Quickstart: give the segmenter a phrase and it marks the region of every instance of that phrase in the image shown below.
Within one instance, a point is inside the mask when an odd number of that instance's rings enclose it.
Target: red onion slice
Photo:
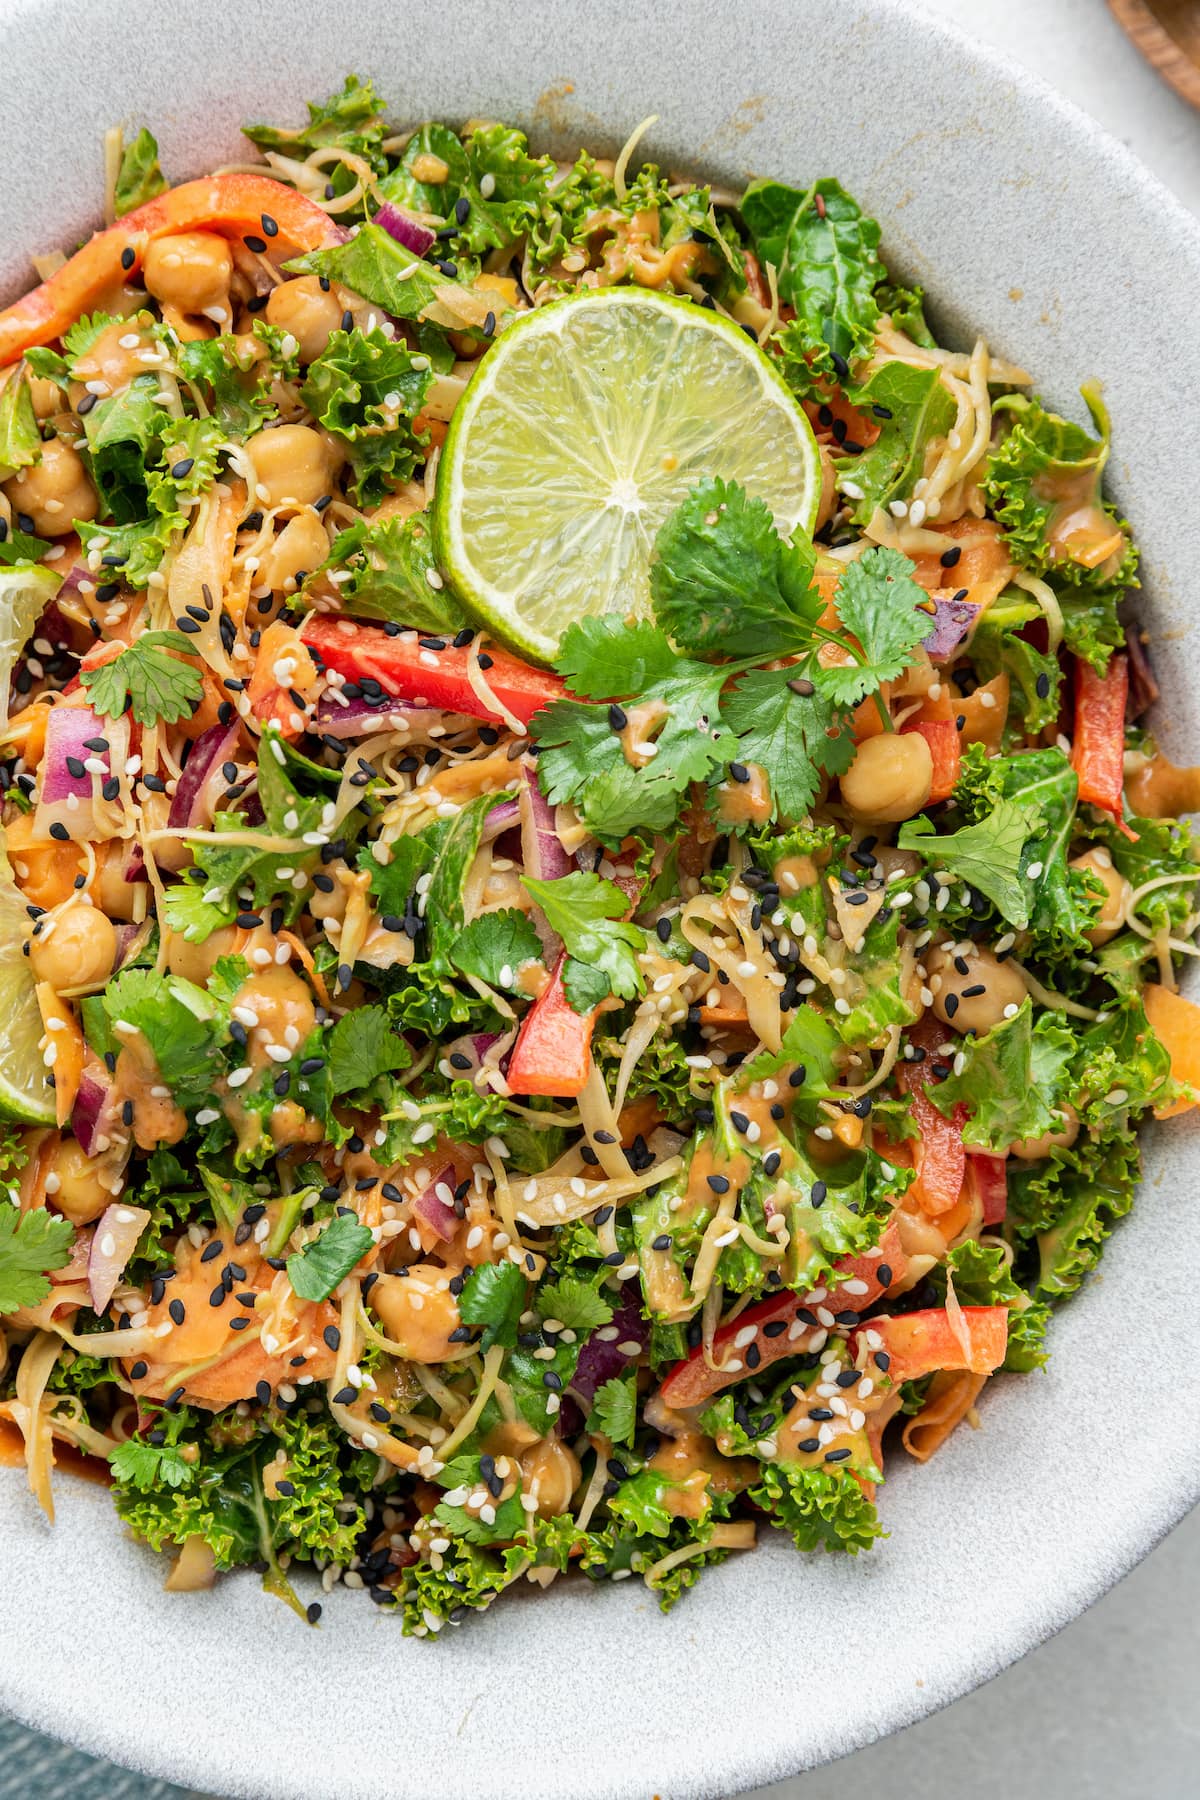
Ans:
[[[436,233],[391,202],[385,202],[375,214],[372,222],[380,227],[404,247],[418,256],[424,256],[436,241]]]
[[[89,1156],[98,1155],[108,1148],[116,1113],[112,1095],[112,1085],[103,1066],[97,1061],[86,1067],[81,1077],[72,1113],[72,1128],[82,1150]]]
[[[979,604],[950,598],[944,598],[934,595],[933,630],[923,642],[923,647],[933,661],[943,661],[952,655],[968,634],[983,609]]]
[[[524,868],[528,875],[541,880],[559,879],[572,871],[572,860],[559,839],[556,828],[554,811],[540,790],[535,771],[522,767],[522,786],[519,797]]]
[[[103,1313],[143,1232],[150,1222],[151,1214],[144,1208],[118,1203],[108,1207],[101,1216],[94,1233],[88,1265],[88,1285],[94,1311],[98,1314]]]
[[[125,719],[100,718],[88,705],[58,704],[51,710],[47,722],[35,830],[38,837],[49,837],[51,824],[62,824],[73,841],[84,842],[112,836],[111,829],[100,830],[95,814],[94,784],[100,784],[117,768],[123,767],[128,751],[128,725]],[[89,739],[104,738],[110,747],[100,752],[87,744]],[[81,768],[78,774],[72,772],[68,759]]]
[[[179,830],[187,827],[204,828],[211,824],[214,800],[226,784],[221,771],[221,764],[230,758],[238,740],[238,726],[211,726],[197,737],[179,778],[168,814],[168,829]]]
[[[362,697],[345,700],[334,700],[328,691],[318,703],[315,721],[316,731],[341,738],[360,737],[383,731],[418,731],[443,721],[444,716],[438,709],[400,704],[396,702],[380,704]]]
[[[584,1344],[569,1390],[586,1406],[590,1406],[598,1389],[611,1379],[622,1374],[627,1365],[649,1344],[649,1322],[643,1318],[636,1289],[629,1286],[623,1289],[623,1297],[609,1325],[593,1331]]]
[[[413,1203],[413,1213],[432,1229],[440,1239],[446,1240],[453,1236],[460,1222],[451,1203],[456,1180],[456,1173],[453,1165],[447,1165],[424,1192]]]

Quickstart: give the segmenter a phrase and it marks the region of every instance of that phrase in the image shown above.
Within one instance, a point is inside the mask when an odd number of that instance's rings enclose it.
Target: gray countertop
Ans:
[[[1149,1794],[1160,1800],[1188,1800],[1200,1793],[1200,1718],[1195,1705],[1200,1649],[1195,1622],[1200,1603],[1200,1512],[1198,1508],[1145,1562],[1077,1622],[991,1683],[932,1718],[828,1767],[760,1791],[746,1800],[920,1800],[960,1791],[978,1800],[1010,1800],[1014,1794],[1055,1795],[1061,1800],[1127,1800]],[[1036,71],[1121,139],[1191,210],[1200,213],[1200,116],[1177,97],[1137,55],[1101,0],[925,0],[926,4]],[[947,1628],[965,1629],[962,1617]]]

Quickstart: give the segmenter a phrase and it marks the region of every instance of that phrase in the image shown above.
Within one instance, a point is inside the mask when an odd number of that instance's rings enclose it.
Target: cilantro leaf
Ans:
[[[151,1048],[164,1082],[182,1107],[202,1106],[211,1096],[216,1081],[225,1070],[220,1052],[228,1036],[228,1007],[212,995],[179,975],[159,973],[156,969],[131,967],[118,974],[106,987],[102,1001],[118,1042],[126,1041],[120,1026],[131,1026],[142,1033]]]
[[[573,1275],[564,1274],[555,1283],[542,1286],[537,1295],[538,1310],[544,1319],[554,1319],[570,1329],[578,1331],[595,1329],[608,1324],[613,1319],[613,1309],[606,1297],[591,1283]]]
[[[203,680],[198,670],[178,659],[191,648],[186,637],[175,630],[147,632],[109,662],[83,672],[80,679],[89,692],[92,709],[107,717],[119,717],[128,707],[137,723],[148,726],[160,720],[168,723],[190,716],[203,694]]]
[[[700,655],[736,656],[746,654],[762,660],[809,648],[823,603],[811,583],[816,556],[810,545],[784,542],[778,534],[769,508],[761,498],[751,498],[739,484],[718,479],[703,479],[664,523],[657,536],[649,581],[658,624],[685,650]]]
[[[407,1042],[392,1028],[385,1008],[366,1005],[344,1015],[329,1034],[326,1055],[331,1097],[368,1089],[378,1076],[408,1067],[413,1059]]]
[[[1062,1127],[1064,1117],[1058,1107],[1066,1092],[1066,1072],[1078,1045],[1074,1034],[1058,1022],[1058,1015],[1042,1013],[1034,1023],[1032,1003],[1026,999],[1012,1018],[1002,1020],[982,1038],[964,1038],[962,1071],[928,1087],[927,1094],[934,1105],[949,1117],[958,1103],[964,1103],[971,1115],[963,1130],[964,1142],[995,1152],[1006,1153],[1012,1143]]]
[[[878,223],[866,216],[836,180],[824,177],[803,192],[772,180],[753,181],[743,196],[740,210],[760,263],[776,267],[780,297],[795,308],[796,318],[781,335],[787,357],[807,359],[809,366],[830,367],[832,354],[850,362],[869,354],[880,312],[873,293],[885,271],[877,253],[881,234]]]
[[[912,578],[914,566],[910,560],[891,548],[874,547],[848,565],[837,586],[835,604],[843,629],[859,641],[862,657],[855,662],[814,669],[813,678],[828,698],[854,706],[868,693],[898,676],[913,660],[913,653],[931,630],[928,595]]]
[[[125,145],[114,189],[114,213],[119,219],[164,191],[169,185],[160,168],[158,144],[150,131],[144,126],[130,144]]]
[[[470,1274],[459,1298],[459,1315],[465,1323],[485,1327],[480,1346],[485,1350],[497,1343],[510,1348],[516,1345],[519,1320],[525,1306],[526,1282],[520,1268],[512,1261],[499,1264],[480,1264]]]
[[[438,570],[428,519],[418,513],[407,519],[389,518],[373,525],[362,522],[337,535],[321,574],[338,569],[350,573],[349,581],[338,581],[339,603],[352,616],[390,621],[424,632],[456,633],[467,620],[453,592],[445,585],[437,589],[430,585],[429,575]]]
[[[980,891],[995,904],[1008,923],[1022,931],[1029,924],[1029,900],[1018,870],[1025,843],[1041,823],[1041,811],[1003,798],[985,818],[948,835],[937,835],[932,822],[922,817],[905,822],[897,838],[898,848],[913,850]]]
[[[694,781],[701,781],[736,754],[738,745],[721,717],[721,690],[729,671],[683,658],[674,659],[668,674],[664,651],[641,629],[630,657],[618,651],[613,658],[614,679],[627,680],[639,657],[652,658],[658,678],[635,693],[642,711],[639,741],[644,762],[636,767],[628,759],[609,707],[568,699],[555,701],[536,714],[529,729],[540,745],[539,778],[551,805],[573,800],[594,836],[615,844],[633,828],[664,831],[675,817],[681,793]],[[598,633],[589,624],[586,646],[579,636],[572,637],[570,655],[591,689],[606,686],[610,698],[627,698],[630,690],[604,682],[599,648],[611,629]]]
[[[38,1207],[22,1213],[15,1205],[0,1206],[0,1315],[40,1304],[50,1292],[49,1272],[62,1268],[69,1259],[75,1231],[70,1221]]]
[[[832,775],[843,774],[853,760],[855,746],[848,713],[792,667],[779,670],[759,670],[743,675],[723,701],[724,720],[737,739],[736,756],[745,763],[759,765],[767,775],[772,801],[772,820],[781,817],[797,820],[807,813],[817,795],[822,771]]]
[[[170,1443],[156,1445],[133,1436],[118,1445],[108,1456],[115,1481],[145,1494],[163,1487],[175,1490],[189,1486],[196,1478],[197,1468],[185,1458],[179,1445]]]
[[[679,661],[663,631],[647,620],[628,623],[616,616],[609,615],[571,622],[563,635],[555,663],[573,693],[588,700],[644,695],[647,689],[674,676]]]
[[[300,397],[320,424],[337,436],[355,472],[355,496],[363,503],[379,502],[394,481],[408,479],[424,454],[429,435],[414,429],[413,422],[422,405],[432,378],[427,358],[416,358],[403,341],[390,339],[379,328],[367,333],[334,331],[321,355],[310,364]]]
[[[450,958],[460,971],[493,987],[514,990],[516,973],[527,963],[541,960],[543,954],[540,940],[529,918],[516,907],[483,914],[465,926],[456,939]]]
[[[564,977],[568,998],[577,1011],[590,1011],[597,1003],[599,980],[604,981],[603,999],[610,992],[627,1000],[643,992],[644,983],[636,955],[646,947],[645,932],[625,919],[630,903],[620,888],[594,873],[579,871],[549,882],[522,876],[523,886],[543,912],[548,924],[563,940],[569,959]],[[583,966],[572,971],[572,962]]]
[[[324,1301],[372,1246],[375,1240],[370,1229],[348,1214],[339,1214],[332,1219],[317,1238],[287,1259],[287,1274],[294,1292],[303,1300]]]
[[[628,1376],[611,1378],[598,1389],[587,1422],[588,1431],[602,1433],[616,1446],[632,1444],[637,1422],[637,1394],[636,1375],[631,1372]]]

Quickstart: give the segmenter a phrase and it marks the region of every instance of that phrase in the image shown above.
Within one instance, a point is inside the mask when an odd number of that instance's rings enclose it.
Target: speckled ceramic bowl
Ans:
[[[799,1557],[781,1540],[713,1571],[667,1620],[639,1588],[571,1586],[517,1598],[437,1642],[411,1643],[364,1599],[339,1591],[314,1632],[242,1577],[201,1595],[164,1596],[161,1564],[125,1538],[100,1490],[62,1480],[54,1532],[37,1515],[18,1474],[0,1478],[0,1706],[88,1749],[214,1793],[295,1800],[463,1800],[603,1800],[724,1796],[839,1755],[961,1696],[1071,1619],[1154,1545],[1200,1492],[1200,1299],[1180,1240],[1200,1182],[1200,1133],[1188,1119],[1149,1134],[1145,1191],[1093,1284],[1057,1321],[1048,1372],[993,1384],[980,1433],[961,1432],[929,1468],[896,1466],[881,1503],[892,1537],[860,1561]],[[1164,739],[1177,755],[1200,744],[1189,605],[1200,542],[1194,495],[1194,397],[1200,390],[1200,231],[1114,142],[1048,91],[899,0],[765,0],[692,9],[680,0],[531,9],[515,0],[419,7],[404,0],[360,0],[339,9],[298,0],[251,0],[237,8],[180,0],[137,9],[126,0],[0,0],[0,292],[15,293],[26,280],[28,251],[69,242],[96,222],[101,204],[101,132],[116,120],[153,123],[168,171],[182,178],[237,154],[240,119],[293,117],[352,68],[374,77],[399,118],[495,113],[524,123],[541,146],[614,145],[649,112],[661,115],[646,147],[667,165],[696,165],[736,184],[759,172],[800,180],[835,171],[882,221],[890,264],[929,285],[942,332],[965,343],[975,330],[1034,370],[1052,402],[1071,408],[1081,378],[1103,376],[1115,425],[1114,487],[1144,545],[1145,605],[1160,638]]]

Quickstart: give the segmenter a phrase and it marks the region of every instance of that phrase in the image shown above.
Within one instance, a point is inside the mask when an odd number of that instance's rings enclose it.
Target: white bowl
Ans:
[[[519,1596],[433,1643],[410,1642],[363,1597],[337,1591],[314,1632],[240,1576],[198,1596],[163,1595],[162,1564],[124,1537],[102,1491],[62,1478],[54,1533],[39,1519],[17,1473],[0,1482],[0,1706],[91,1751],[208,1791],[264,1797],[529,1800],[721,1796],[835,1757],[953,1700],[1064,1625],[1147,1552],[1200,1491],[1200,1308],[1185,1235],[1200,1179],[1200,1134],[1187,1118],[1147,1134],[1147,1177],[1135,1216],[1115,1233],[1101,1275],[1055,1322],[1049,1371],[992,1384],[980,1433],[960,1432],[929,1468],[894,1466],[881,1503],[892,1537],[864,1559],[802,1558],[779,1539],[710,1573],[666,1620],[639,1588],[560,1583],[546,1596]],[[540,146],[614,145],[649,112],[661,117],[644,147],[666,164],[697,167],[735,183],[762,172],[800,181],[833,172],[882,220],[889,263],[928,284],[942,332],[963,343],[976,331],[1032,369],[1052,403],[1078,411],[1078,381],[1102,376],[1115,427],[1112,484],[1144,547],[1145,613],[1158,634],[1165,742],[1179,754],[1200,739],[1189,606],[1200,549],[1191,412],[1200,387],[1200,232],[1122,148],[1047,89],[899,0],[768,0],[693,9],[675,0],[531,9],[515,0],[424,7],[377,0],[331,9],[299,0],[256,0],[240,9],[182,0],[137,9],[124,0],[1,0],[0,291],[15,294],[27,280],[27,253],[82,236],[100,214],[102,130],[116,121],[151,123],[175,178],[236,156],[241,119],[291,119],[353,69],[373,77],[398,118],[494,113],[527,125]]]

